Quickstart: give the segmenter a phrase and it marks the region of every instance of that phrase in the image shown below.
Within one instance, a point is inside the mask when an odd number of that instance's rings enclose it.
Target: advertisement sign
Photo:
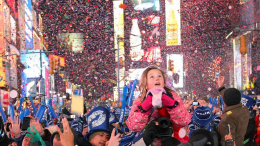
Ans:
[[[180,11],[180,0],[165,0],[165,4],[166,22],[166,46],[170,46],[181,45],[181,30]]]
[[[26,97],[32,96],[30,97],[36,97],[37,95],[37,82],[38,82],[37,78],[27,78],[27,88]]]
[[[32,50],[33,48],[33,27],[32,29],[33,24],[32,19],[33,21],[32,12],[32,1],[30,0],[25,0],[25,22],[26,26],[25,24],[26,40],[26,50]]]
[[[118,6],[121,4],[123,4],[123,0],[119,0],[121,1],[113,1],[113,5],[114,21],[114,39],[115,57],[115,61],[117,62],[119,61],[120,63],[120,67],[115,69],[117,73],[119,69],[119,77],[117,77],[120,82],[119,81],[119,86],[122,87],[124,86],[124,82],[123,79],[125,71],[125,58],[124,41],[124,10]],[[119,41],[118,38],[123,39]],[[119,52],[118,54],[118,50],[119,48]],[[118,59],[119,57],[119,60]]]
[[[15,45],[16,43],[16,22],[12,16],[10,16],[11,30],[11,40]]]
[[[156,47],[152,46],[154,47],[150,47],[146,52],[144,56],[144,59],[142,60],[149,62],[155,61],[156,62],[162,62],[161,54],[161,50],[160,47]]]
[[[3,107],[8,107],[9,103],[9,92],[8,91],[0,90],[0,98],[2,106]]]
[[[172,82],[174,88],[183,88],[183,77],[184,79],[183,74],[183,55],[181,54],[171,54],[169,55],[168,53],[167,58],[167,73],[170,78],[172,78],[173,81]],[[169,68],[169,62],[171,62],[171,71]]]
[[[83,33],[60,33],[59,35],[62,40],[63,41],[67,43],[70,47],[70,49],[74,52],[78,52],[83,50],[84,48],[84,46],[83,41],[84,41],[83,37]]]

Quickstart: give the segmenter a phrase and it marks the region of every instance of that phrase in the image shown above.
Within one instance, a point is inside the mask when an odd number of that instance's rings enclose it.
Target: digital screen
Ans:
[[[160,0],[131,0],[132,4],[133,4],[134,10],[147,11],[147,10],[150,11],[160,11]]]
[[[126,55],[125,54],[126,59],[127,69],[144,68],[148,66],[153,64],[162,62],[162,49],[165,45],[165,41],[162,35],[165,33],[164,24],[164,16],[161,15],[160,11],[135,11],[136,5],[139,4],[135,1],[134,5],[130,5],[126,10],[124,18],[125,18],[125,38],[130,41],[125,41]],[[141,4],[150,3],[159,3],[160,6],[160,1],[142,1]]]

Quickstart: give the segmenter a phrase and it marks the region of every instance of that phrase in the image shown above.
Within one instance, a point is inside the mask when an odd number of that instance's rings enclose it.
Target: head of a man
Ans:
[[[54,138],[53,139],[53,146],[62,146],[60,138],[60,135],[59,134],[55,134]]]
[[[32,138],[31,137],[27,137],[25,134],[25,138],[24,136],[22,143],[22,146],[31,146],[33,144],[31,142]]]
[[[98,131],[96,132],[95,132],[89,136],[89,142],[94,146],[105,146],[107,141],[109,141],[110,137],[110,134],[106,131]]]

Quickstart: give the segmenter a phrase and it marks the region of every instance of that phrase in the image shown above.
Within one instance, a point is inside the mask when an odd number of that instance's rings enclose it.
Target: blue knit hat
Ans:
[[[111,112],[110,113],[109,124],[115,123],[119,122],[118,118],[116,117],[115,113]]]
[[[70,122],[71,124],[71,128],[76,129],[74,130],[78,133],[82,133],[83,129],[83,124],[78,120],[74,120]]]
[[[203,107],[198,107],[194,110],[193,114],[192,118],[193,116],[192,122],[194,123],[195,127],[201,128],[209,130],[211,130],[206,127],[209,127],[210,123],[213,118],[213,114],[210,108],[208,107],[207,107],[201,106]]]
[[[105,108],[101,106],[98,106],[93,109],[87,115],[88,130],[89,132],[87,133],[86,138],[88,139],[90,135],[98,131],[105,131],[109,133],[110,133],[109,126],[109,115],[110,115],[109,111]]]

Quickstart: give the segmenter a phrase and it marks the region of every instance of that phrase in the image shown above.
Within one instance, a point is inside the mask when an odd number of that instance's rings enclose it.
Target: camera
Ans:
[[[199,105],[199,102],[196,100],[194,100],[192,104],[193,105]]]
[[[172,125],[169,119],[165,117],[160,118],[158,120],[158,126],[157,124],[158,131],[158,135],[157,133],[156,137],[172,137],[173,129]]]

